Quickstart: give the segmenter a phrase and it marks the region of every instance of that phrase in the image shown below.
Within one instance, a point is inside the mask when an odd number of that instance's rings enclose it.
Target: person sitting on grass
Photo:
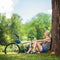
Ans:
[[[44,33],[45,39],[43,39],[37,40],[32,43],[32,47],[29,48],[27,52],[28,53],[30,53],[32,50],[33,47],[35,53],[36,51],[43,52],[47,52],[50,48],[51,42],[50,33],[47,29]]]

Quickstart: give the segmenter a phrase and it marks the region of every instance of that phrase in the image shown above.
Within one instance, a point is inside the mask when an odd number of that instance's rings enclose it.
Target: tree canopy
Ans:
[[[39,39],[44,38],[43,34],[46,29],[52,30],[51,29],[51,15],[42,13],[40,13],[36,15],[31,19],[32,20],[24,24],[22,22],[21,16],[17,15],[19,14],[14,14],[10,17],[12,18],[7,19],[5,15],[1,14],[0,15],[0,44],[5,45],[10,42],[14,41],[16,38],[17,37],[13,34],[17,34],[21,40],[28,40],[28,36],[34,36],[35,39]]]

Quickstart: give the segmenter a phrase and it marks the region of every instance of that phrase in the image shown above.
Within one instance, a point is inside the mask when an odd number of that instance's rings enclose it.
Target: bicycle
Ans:
[[[15,34],[17,38],[17,40],[15,40],[15,42],[7,44],[4,50],[4,53],[7,54],[13,54],[22,53],[26,53],[28,51],[29,47],[32,47],[32,40],[34,37],[33,36],[29,36],[29,37],[31,41],[29,42],[21,42],[21,39],[20,41],[19,36]]]

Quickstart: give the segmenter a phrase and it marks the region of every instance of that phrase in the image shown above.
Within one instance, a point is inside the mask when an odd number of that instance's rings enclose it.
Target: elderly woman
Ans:
[[[28,53],[30,53],[32,49],[33,46],[34,51],[45,52],[46,52],[50,49],[51,41],[50,36],[49,38],[50,33],[47,29],[44,33],[45,39],[38,40],[33,43],[32,46],[32,48],[31,46],[27,52]]]

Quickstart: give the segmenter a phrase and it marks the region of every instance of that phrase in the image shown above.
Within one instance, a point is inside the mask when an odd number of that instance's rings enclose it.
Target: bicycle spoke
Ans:
[[[17,54],[19,51],[19,49],[17,45],[15,44],[11,44],[7,46],[5,51],[7,55],[8,54]]]

